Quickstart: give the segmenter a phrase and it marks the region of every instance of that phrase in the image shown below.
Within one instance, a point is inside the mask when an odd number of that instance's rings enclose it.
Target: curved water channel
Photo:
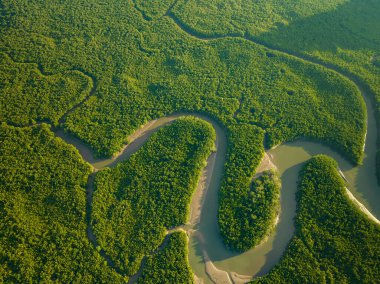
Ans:
[[[295,196],[297,179],[301,165],[312,156],[318,154],[326,154],[337,160],[340,168],[347,180],[349,189],[362,204],[379,219],[380,213],[380,190],[377,185],[375,172],[376,134],[376,124],[370,102],[366,101],[368,116],[368,134],[366,138],[365,155],[362,166],[354,167],[341,156],[329,148],[321,144],[304,141],[286,143],[266,152],[272,159],[278,170],[282,181],[281,198],[281,211],[278,222],[273,233],[260,245],[244,253],[236,253],[226,249],[222,242],[219,232],[217,219],[218,201],[218,193],[223,172],[227,148],[227,141],[224,129],[214,121],[202,115],[196,114],[178,114],[165,117],[150,122],[129,137],[130,143],[121,150],[114,158],[106,159],[95,159],[92,152],[86,144],[60,130],[55,131],[56,135],[77,148],[84,159],[93,165],[95,172],[105,167],[112,167],[127,159],[141,147],[155,131],[161,127],[170,123],[181,116],[188,115],[196,116],[207,121],[212,124],[216,132],[216,152],[212,153],[208,159],[207,165],[203,171],[197,190],[192,199],[190,222],[182,227],[190,235],[189,250],[189,262],[198,280],[207,283],[245,283],[254,276],[266,274],[279,260],[286,248],[294,232],[294,219],[296,206]],[[90,177],[88,189],[88,205],[92,202],[92,180]],[[88,231],[90,240],[96,245],[96,239],[90,227]],[[103,252],[103,256],[111,266],[112,262]]]
[[[217,184],[211,184],[206,197],[207,210],[203,209],[199,229],[205,237],[204,247],[213,263],[219,269],[231,272],[228,279],[222,282],[229,283],[244,283],[248,277],[236,277],[236,273],[249,276],[261,276],[267,273],[280,259],[294,233],[294,218],[296,210],[296,204],[295,195],[299,171],[303,163],[315,155],[320,154],[328,155],[336,160],[343,175],[347,182],[347,187],[357,200],[367,208],[373,215],[372,220],[380,219],[380,189],[377,183],[375,172],[376,142],[377,132],[375,116],[369,99],[363,93],[367,108],[367,133],[364,154],[363,165],[355,167],[340,155],[330,148],[321,144],[301,140],[283,144],[266,152],[278,169],[282,184],[281,193],[281,211],[278,222],[273,233],[260,245],[242,254],[235,254],[227,250],[222,244],[218,235],[216,218],[209,211],[217,211],[217,194],[218,188]],[[201,249],[202,245],[197,238],[192,238],[190,246],[190,261],[196,275],[206,279],[205,283],[220,282],[211,280],[204,267]]]
[[[331,149],[321,144],[304,141],[299,141],[283,144],[266,152],[278,169],[282,184],[281,195],[281,210],[278,222],[273,232],[262,244],[242,254],[232,252],[225,248],[219,235],[217,219],[218,199],[218,193],[223,172],[227,148],[227,142],[224,130],[212,120],[202,115],[192,114],[211,123],[216,131],[217,137],[216,143],[217,151],[210,156],[206,167],[203,172],[197,191],[192,200],[190,222],[185,226],[181,226],[190,234],[189,253],[189,261],[198,280],[205,283],[245,283],[254,276],[260,276],[265,274],[277,263],[284,252],[294,232],[294,219],[296,207],[295,195],[298,176],[299,171],[303,163],[316,154],[325,154],[331,156],[337,161],[347,183],[348,188],[358,201],[362,204],[374,215],[372,219],[380,218],[380,189],[376,182],[375,167],[377,128],[371,101],[360,86],[361,81],[353,75],[332,65],[318,60],[308,55],[298,54],[271,46],[247,35],[227,35],[211,36],[199,34],[192,31],[177,19],[171,12],[174,3],[165,15],[173,20],[177,27],[189,35],[201,40],[213,40],[231,37],[241,38],[247,40],[271,50],[286,54],[299,60],[304,60],[310,63],[320,65],[337,72],[352,81],[359,89],[367,106],[367,134],[365,144],[363,165],[354,167],[340,155]],[[175,120],[182,115],[178,114],[161,118],[149,123],[129,137],[130,143],[126,146],[112,159],[96,159],[88,146],[84,143],[59,129],[53,129],[56,135],[76,147],[84,159],[94,167],[95,172],[105,167],[112,167],[127,159],[140,148],[157,129]],[[65,121],[68,114],[81,105],[94,94],[97,88],[96,78],[82,70],[77,70],[92,78],[94,85],[87,97],[63,115],[59,121],[61,124]],[[89,177],[87,189],[87,200],[88,210],[91,210],[94,174]],[[96,245],[96,239],[89,225],[88,230],[89,239]],[[112,261],[105,253],[100,252],[109,264],[114,267]],[[42,67],[38,66],[43,75]]]
[[[199,282],[210,283],[245,283],[255,276],[265,275],[280,259],[294,233],[294,219],[296,207],[295,195],[299,171],[303,163],[316,154],[325,154],[332,157],[337,161],[346,181],[349,191],[368,211],[369,217],[378,222],[376,218],[380,219],[380,189],[377,183],[375,172],[375,165],[377,130],[375,117],[370,99],[362,88],[361,80],[354,75],[310,56],[280,49],[246,35],[221,35],[213,36],[200,34],[191,30],[170,12],[173,4],[164,15],[171,18],[176,26],[188,35],[204,41],[221,39],[230,37],[241,38],[262,46],[270,50],[285,54],[296,59],[319,65],[336,72],[352,81],[359,89],[366,104],[367,114],[367,133],[364,150],[363,165],[355,167],[340,155],[328,147],[321,144],[301,140],[294,142],[286,143],[268,151],[267,154],[275,165],[281,178],[282,185],[281,194],[281,210],[276,227],[269,237],[256,247],[242,254],[232,252],[225,248],[219,235],[217,218],[218,200],[218,193],[223,172],[227,148],[227,142],[224,130],[216,123],[207,117],[197,114],[192,114],[211,123],[216,131],[217,137],[216,143],[217,151],[210,156],[206,167],[203,172],[197,191],[194,195],[191,206],[191,213],[189,224],[181,227],[190,235],[189,252],[189,262]],[[166,125],[181,115],[173,115],[150,122],[129,138],[130,143],[113,159],[95,159],[92,152],[84,143],[60,131],[55,133],[77,148],[86,161],[90,162],[96,170],[109,166],[111,167],[122,161],[127,159],[145,143],[152,133],[162,126]],[[88,204],[92,201],[91,177],[89,181]],[[89,237],[96,245],[96,239],[89,227]],[[112,261],[104,255],[103,255],[111,266]]]

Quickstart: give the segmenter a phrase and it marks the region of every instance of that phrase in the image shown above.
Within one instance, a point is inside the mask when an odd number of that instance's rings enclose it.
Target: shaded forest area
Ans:
[[[153,284],[160,283],[164,281],[168,283],[194,283],[192,272],[188,262],[187,252],[188,250],[188,240],[186,234],[180,231],[180,232],[171,233],[167,246],[161,251],[154,255],[149,257],[140,277],[137,283],[149,283]]]

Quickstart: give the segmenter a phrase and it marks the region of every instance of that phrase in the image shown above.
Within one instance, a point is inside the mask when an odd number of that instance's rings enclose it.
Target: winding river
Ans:
[[[275,165],[281,178],[282,185],[281,194],[281,210],[277,225],[274,230],[263,243],[244,253],[240,254],[230,251],[223,245],[219,232],[217,219],[218,201],[218,193],[223,172],[227,148],[227,140],[223,129],[214,121],[204,116],[197,114],[191,114],[210,122],[213,126],[217,135],[216,145],[217,151],[210,156],[191,204],[191,215],[189,223],[184,227],[190,237],[189,248],[189,262],[199,282],[210,283],[245,283],[253,277],[265,275],[274,265],[278,263],[294,233],[294,220],[296,208],[295,194],[299,171],[303,163],[316,154],[325,154],[334,158],[338,163],[342,173],[348,184],[348,188],[355,198],[373,214],[372,219],[380,219],[380,189],[377,183],[375,172],[375,165],[377,132],[376,121],[372,104],[368,95],[362,86],[360,79],[336,67],[306,55],[300,55],[273,47],[247,36],[231,35],[209,36],[194,33],[184,25],[168,10],[165,16],[170,17],[178,28],[191,36],[204,41],[235,37],[243,38],[254,43],[263,46],[269,50],[280,52],[296,59],[319,65],[336,72],[347,78],[357,86],[361,93],[366,105],[367,115],[367,134],[365,143],[363,165],[355,167],[340,155],[328,147],[321,144],[301,140],[283,144],[273,149],[268,150],[267,154]],[[178,114],[165,117],[148,123],[128,139],[131,143],[126,146],[112,159],[95,159],[91,150],[83,143],[60,130],[56,131],[56,135],[60,137],[77,148],[85,160],[92,164],[96,171],[108,166],[112,167],[122,161],[127,159],[143,145],[154,131],[182,115]],[[89,227],[88,232],[90,240],[96,245],[96,239]],[[88,204],[92,202],[92,187],[89,183]],[[103,257],[112,265],[112,261],[103,253]],[[135,274],[133,281],[139,276]]]
[[[278,223],[274,231],[264,243],[242,254],[234,254],[225,248],[218,237],[216,217],[209,211],[216,211],[218,184],[211,184],[206,197],[207,210],[203,210],[199,229],[206,238],[206,248],[211,260],[218,269],[250,276],[261,276],[267,273],[280,259],[294,233],[294,219],[296,208],[295,194],[299,171],[303,163],[316,154],[325,154],[332,157],[337,161],[342,172],[348,183],[348,188],[355,197],[361,203],[373,214],[375,218],[380,219],[380,189],[377,183],[375,172],[376,142],[376,122],[371,104],[368,98],[364,95],[367,107],[368,124],[363,165],[355,167],[345,159],[330,148],[321,144],[301,140],[281,145],[267,152],[271,157],[279,172],[282,184],[281,195],[281,211]],[[205,271],[202,254],[200,249],[201,245],[197,239],[191,238],[190,261],[195,273],[205,279],[208,284],[216,281],[209,281]]]
[[[227,140],[223,128],[214,121],[205,116],[197,114],[177,114],[161,118],[148,123],[129,137],[130,143],[112,159],[95,159],[92,152],[84,143],[60,130],[55,131],[56,135],[76,147],[84,159],[93,165],[95,172],[105,167],[114,167],[120,162],[126,160],[142,146],[154,132],[183,115],[193,115],[205,120],[212,124],[216,132],[216,151],[208,158],[207,165],[203,171],[198,188],[193,197],[189,224],[183,226],[190,236],[189,249],[189,262],[198,280],[207,283],[245,283],[254,276],[264,275],[277,263],[284,252],[294,232],[294,225],[293,220],[296,208],[295,194],[298,175],[301,165],[312,156],[318,154],[326,154],[337,160],[340,168],[348,182],[349,189],[359,201],[379,219],[380,213],[380,204],[376,201],[380,200],[380,190],[377,185],[375,173],[376,133],[376,122],[370,103],[364,95],[367,104],[368,120],[368,131],[365,147],[365,156],[362,167],[354,167],[341,156],[329,148],[321,144],[304,141],[298,141],[281,145],[267,152],[276,166],[281,177],[282,184],[281,197],[281,211],[278,222],[273,233],[260,245],[242,254],[232,252],[225,248],[219,235],[217,218],[218,202],[218,192],[223,173],[227,147]],[[90,178],[88,188],[88,204],[91,205],[93,189],[92,185],[93,179]],[[90,227],[88,227],[88,234],[91,241],[96,245],[96,239]],[[103,257],[112,265],[112,261],[103,253]]]
[[[281,212],[276,226],[274,230],[263,243],[245,253],[239,254],[227,250],[224,246],[219,235],[217,218],[218,200],[218,193],[223,172],[227,148],[227,141],[225,133],[221,126],[207,117],[197,114],[191,114],[211,123],[216,131],[217,137],[216,143],[217,151],[211,155],[201,177],[199,186],[192,200],[189,224],[183,227],[188,233],[190,237],[189,248],[189,262],[199,282],[210,283],[244,283],[253,277],[266,274],[280,259],[294,233],[294,219],[296,207],[295,194],[297,187],[298,174],[302,164],[312,156],[318,154],[325,154],[334,158],[338,163],[344,177],[347,181],[350,192],[374,215],[373,219],[380,218],[380,189],[377,183],[375,172],[375,165],[377,130],[374,112],[369,98],[361,87],[361,82],[357,77],[329,64],[308,56],[297,54],[274,47],[245,35],[231,35],[209,36],[195,33],[177,19],[171,12],[172,5],[165,15],[173,20],[174,24],[180,29],[189,35],[201,40],[213,40],[231,37],[238,37],[263,46],[268,49],[282,53],[300,60],[305,60],[312,64],[317,64],[339,73],[352,81],[360,90],[367,107],[367,134],[365,144],[363,165],[354,168],[348,161],[331,149],[321,144],[301,140],[283,144],[266,152],[278,169],[282,181],[281,198]],[[95,172],[105,167],[112,167],[127,159],[141,147],[156,130],[178,118],[181,114],[169,116],[150,122],[129,137],[130,143],[126,146],[113,159],[96,159],[87,145],[60,130],[54,130],[56,135],[76,147],[84,159],[93,166]],[[87,196],[88,214],[91,214],[94,174],[90,176],[87,188]],[[96,246],[96,239],[89,225],[87,232],[90,240]],[[112,260],[102,251],[102,255],[112,267]],[[96,91],[96,79],[91,76],[94,81],[94,87],[86,99]],[[65,121],[68,112],[60,120],[60,124]],[[82,102],[72,107],[74,109],[80,106]]]

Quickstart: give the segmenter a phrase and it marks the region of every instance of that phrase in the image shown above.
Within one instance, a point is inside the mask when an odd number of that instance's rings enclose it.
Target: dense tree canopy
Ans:
[[[119,164],[115,169],[104,169],[96,175],[92,217],[92,224],[99,244],[114,261],[116,265],[129,275],[136,273],[141,264],[142,259],[161,244],[166,233],[166,230],[186,223],[188,219],[190,199],[197,184],[201,169],[205,166],[206,160],[212,150],[215,138],[215,132],[211,125],[199,119],[193,118],[184,118],[176,121],[171,125],[163,128],[153,135],[147,143],[127,161]]]
[[[253,237],[256,223],[252,221],[252,211],[255,205],[252,199],[251,192],[251,179],[263,153],[263,133],[259,128],[248,125],[235,125],[229,129],[227,138],[229,144],[225,172],[220,191],[220,204],[218,216],[219,223],[222,236],[226,245],[232,249],[239,250],[245,250],[251,247],[261,239]]]
[[[181,232],[176,232],[170,235],[168,243],[163,250],[158,252],[158,253],[148,257],[146,264],[138,281],[138,283],[149,283],[153,284],[160,283],[194,283],[191,269],[189,266],[187,255],[187,248],[188,242],[186,234],[180,231]]]
[[[122,278],[111,269],[107,265],[90,243],[86,234],[85,209],[85,187],[90,169],[89,165],[83,162],[76,149],[67,145],[60,139],[55,137],[46,125],[27,128],[14,128],[3,124],[0,128],[0,241],[0,283],[32,283],[56,281],[62,283],[74,282],[79,283],[122,283]]]
[[[85,185],[91,170],[73,148],[53,136],[45,122],[64,129],[89,145],[98,156],[113,156],[127,141],[128,135],[150,120],[177,112],[202,113],[218,122],[227,132],[228,150],[220,194],[219,225],[224,242],[232,249],[244,251],[259,243],[270,230],[278,210],[278,187],[275,175],[269,172],[252,182],[252,177],[266,148],[303,137],[327,144],[356,164],[361,162],[366,128],[365,106],[358,85],[375,100],[378,118],[380,101],[380,41],[379,0],[297,0],[291,1],[269,0],[248,1],[236,0],[132,0],[88,1],[2,0],[0,6],[0,197],[0,282],[120,282],[126,280],[112,270],[90,244],[85,233]],[[129,160],[97,174],[91,224],[101,247],[128,277],[136,272],[145,256],[148,262],[141,281],[155,281],[160,273],[171,279],[183,279],[191,273],[185,259],[185,237],[180,233],[172,234],[167,248],[154,255],[150,255],[162,242],[167,229],[186,222],[190,198],[204,163],[212,148],[215,134],[210,125],[197,119],[181,119],[152,136],[145,146]],[[378,274],[378,228],[366,220],[347,201],[333,162],[323,156],[312,160],[303,171],[298,198],[297,232],[281,262],[270,275],[258,281],[313,282],[325,281],[354,282],[380,278]],[[380,154],[377,155],[378,175],[380,181]]]
[[[101,1],[53,2],[48,5],[43,1],[19,1],[5,0],[2,5],[3,23],[1,27],[0,50],[8,54],[17,62],[36,62],[45,72],[56,74],[71,70],[81,70],[93,79],[96,89],[91,97],[68,116],[64,127],[89,144],[101,155],[112,155],[124,144],[125,138],[143,123],[153,118],[178,111],[191,111],[204,112],[216,118],[227,126],[232,123],[249,123],[266,130],[269,146],[304,136],[324,141],[336,148],[354,162],[360,161],[365,129],[364,105],[358,91],[353,84],[336,73],[282,53],[268,50],[262,46],[241,38],[228,38],[210,41],[200,40],[180,30],[169,14],[150,21],[142,17],[136,6],[149,11],[156,9],[165,10],[169,2],[123,1],[116,0],[105,4]],[[178,1],[174,8],[181,7],[182,3]]]
[[[193,0],[185,1],[181,0],[171,11],[170,16],[191,33],[208,38],[230,36],[244,38],[273,49],[280,50],[336,70],[348,77],[361,87],[376,104],[375,110],[378,121],[380,117],[380,66],[379,62],[380,38],[380,23],[378,16],[380,9],[380,2],[376,0],[353,0],[349,1],[343,0],[299,0],[287,1],[275,0],[243,1],[235,0],[231,1],[217,0]],[[380,181],[380,172],[378,163],[378,177]]]
[[[380,260],[380,227],[365,216],[349,199],[346,192],[344,182],[337,170],[337,163],[327,156],[316,156],[307,163],[300,174],[300,178],[297,196],[296,232],[279,264],[266,276],[257,280],[258,283],[363,283],[374,283],[380,276],[380,271],[378,267]]]
[[[4,53],[0,53],[0,77],[2,82],[0,84],[0,120],[9,123],[17,125],[26,125],[41,121],[47,121],[56,124],[61,117],[77,103],[84,99],[88,95],[93,85],[91,79],[79,71],[75,70],[54,75],[44,74],[37,68],[36,64],[28,63],[17,63]]]

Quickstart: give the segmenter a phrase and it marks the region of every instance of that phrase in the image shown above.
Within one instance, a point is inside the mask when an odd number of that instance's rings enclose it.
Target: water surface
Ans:
[[[330,148],[319,143],[304,141],[286,143],[268,151],[277,167],[282,183],[280,202],[281,208],[279,222],[274,231],[264,243],[242,254],[232,252],[225,248],[218,231],[217,220],[218,192],[220,184],[222,165],[216,166],[214,173],[216,180],[210,184],[198,228],[206,240],[205,247],[210,258],[219,269],[244,275],[261,276],[265,274],[278,263],[294,233],[294,220],[296,208],[295,193],[297,189],[297,183],[299,172],[303,164],[313,156],[319,154],[324,154],[336,159],[347,181],[349,189],[354,195],[376,218],[380,219],[380,191],[375,174],[376,140],[377,133],[376,122],[371,102],[364,94],[364,98],[367,108],[367,133],[364,154],[363,165],[355,167],[338,153]],[[202,246],[194,236],[189,243],[189,259],[195,274],[199,277],[204,279],[205,283],[212,283],[205,271],[201,250]]]

